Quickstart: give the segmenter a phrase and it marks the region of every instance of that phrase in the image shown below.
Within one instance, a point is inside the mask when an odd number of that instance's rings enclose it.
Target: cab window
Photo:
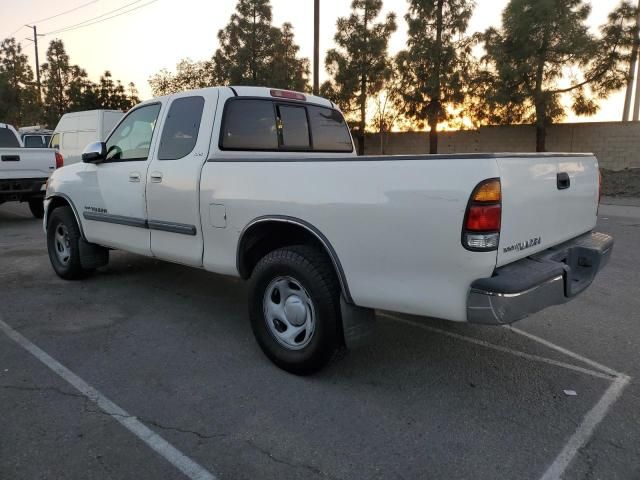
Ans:
[[[18,139],[13,132],[13,131],[7,128],[0,127],[0,148],[17,148],[21,146]]]
[[[60,149],[60,135],[59,133],[55,133],[51,138],[49,146],[50,148],[59,149]]]
[[[257,100],[228,101],[224,115],[225,119],[221,137],[221,149],[236,150],[278,150],[278,134],[276,126],[276,118],[273,103],[269,101]]]
[[[305,152],[353,152],[353,145],[348,126],[340,112],[334,109],[311,104],[277,101],[266,99],[250,99],[234,98],[227,101],[223,115],[223,125],[219,144],[220,150],[241,150]]]
[[[175,160],[183,158],[192,152],[197,142],[205,101],[203,97],[199,96],[179,98],[173,101],[170,108],[165,121],[160,141],[158,156],[158,160]]]
[[[107,161],[123,161],[146,160],[148,156],[154,131],[161,105],[159,104],[151,104],[136,109],[129,113],[114,131],[106,143],[107,149]]]
[[[310,149],[310,142],[309,129],[307,119],[306,109],[303,107],[279,105],[278,110],[279,130],[281,138],[280,141],[281,147],[285,149],[306,150]]]
[[[44,139],[44,137],[40,136],[31,135],[29,136],[25,136],[23,139],[25,149],[26,148],[45,148],[46,146]]]

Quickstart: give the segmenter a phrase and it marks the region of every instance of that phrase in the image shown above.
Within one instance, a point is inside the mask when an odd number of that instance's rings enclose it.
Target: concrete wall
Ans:
[[[550,126],[547,131],[547,150],[559,152],[590,152],[595,153],[602,168],[613,170],[621,170],[627,168],[640,168],[640,122],[597,122],[587,123],[561,124]],[[500,152],[535,152],[535,128],[529,125],[517,125],[515,126],[489,126],[474,130],[441,132],[439,136],[439,153]],[[428,149],[428,132],[407,132],[405,133],[391,133],[386,136],[384,150],[384,154],[407,154],[426,153]],[[381,154],[380,137],[376,134],[372,134],[367,137],[366,154]]]

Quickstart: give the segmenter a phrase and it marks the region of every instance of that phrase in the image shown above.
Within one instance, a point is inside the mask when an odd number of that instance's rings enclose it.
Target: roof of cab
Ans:
[[[188,91],[194,94],[214,90],[222,91],[226,90],[232,95],[240,97],[260,97],[281,99],[271,94],[272,90],[286,91],[304,95],[306,101],[297,100],[303,103],[311,103],[324,106],[331,108],[338,108],[333,102],[322,97],[316,96],[306,93],[266,87],[242,86],[219,86],[215,87],[210,87]],[[167,99],[173,96],[173,94],[161,96],[142,102],[141,105],[154,102],[160,99]],[[182,94],[187,92],[186,91],[176,93]]]
[[[264,87],[242,86],[230,86],[236,92],[239,97],[249,96],[254,97],[258,97],[279,98],[272,95],[272,90],[285,91],[289,90]],[[313,103],[326,106],[332,108],[336,107],[333,103],[325,98],[302,92],[291,91],[291,92],[301,94],[306,98],[305,102]]]

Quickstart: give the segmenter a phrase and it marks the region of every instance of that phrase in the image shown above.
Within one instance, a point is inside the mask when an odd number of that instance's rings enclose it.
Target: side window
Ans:
[[[226,105],[225,116],[220,145],[222,149],[251,150],[278,150],[278,138],[276,124],[276,120],[273,103],[269,101],[253,100],[232,100]]]
[[[281,138],[281,146],[287,149],[310,149],[310,143],[309,130],[306,111],[305,107],[278,105],[279,123],[278,127]]]
[[[55,149],[60,149],[60,135],[59,133],[55,133],[51,138],[50,142],[49,147]]]
[[[314,106],[309,106],[308,111],[311,125],[311,129],[313,140],[313,147],[314,151],[346,152],[353,152],[353,147],[352,142],[348,127],[342,115],[338,111],[327,108]]]
[[[153,104],[138,108],[129,113],[125,118],[118,126],[106,142],[107,150],[107,161],[121,161],[146,160],[148,157],[152,139],[157,119],[161,106],[160,104]]]
[[[204,98],[200,96],[180,98],[173,101],[169,110],[164,126],[160,142],[158,157],[159,160],[175,160],[183,158],[192,152],[196,144],[205,102]]]

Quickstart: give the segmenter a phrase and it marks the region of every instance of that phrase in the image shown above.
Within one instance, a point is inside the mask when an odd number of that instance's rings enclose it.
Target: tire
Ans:
[[[74,215],[70,207],[66,206],[57,208],[52,212],[48,220],[47,237],[47,244],[50,261],[54,270],[59,277],[68,280],[73,280],[85,278],[95,270],[82,268],[80,257],[80,249],[79,244],[82,240],[79,228]]]
[[[42,198],[37,198],[28,200],[29,209],[34,217],[41,220],[44,216],[44,204]]]
[[[340,288],[330,260],[324,253],[313,247],[302,245],[278,249],[268,254],[260,260],[254,270],[249,283],[249,313],[252,329],[259,345],[268,358],[280,368],[297,375],[309,375],[322,369],[332,358],[341,345],[339,298]]]

